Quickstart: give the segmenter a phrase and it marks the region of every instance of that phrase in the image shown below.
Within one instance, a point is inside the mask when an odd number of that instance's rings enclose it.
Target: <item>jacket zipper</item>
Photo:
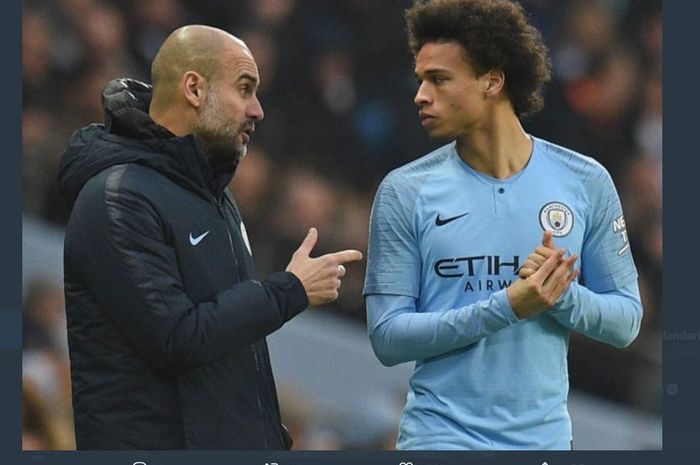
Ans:
[[[260,373],[260,368],[259,363],[256,346],[254,343],[252,349],[253,352],[256,370],[256,373],[258,373],[258,381],[259,383],[261,378]],[[262,403],[260,395],[260,388],[257,391],[257,399],[258,405],[260,412],[262,418],[266,418],[263,410]],[[266,448],[269,447],[268,442],[267,435],[263,429],[263,436]],[[263,427],[265,430],[264,422]]]
[[[233,242],[229,225],[225,215],[224,207],[225,201],[223,197],[221,202],[219,202],[214,199],[221,217],[224,223],[225,228],[229,240],[229,244],[235,261],[240,270],[240,267]],[[265,419],[265,416],[260,395],[260,384],[261,374],[258,356],[255,343],[253,343],[251,347],[255,364],[256,372],[258,376],[258,383],[259,387],[256,391],[257,402],[261,418]],[[265,423],[263,423],[263,436],[266,449],[269,447],[267,435],[265,432]]]
[[[223,221],[229,242],[230,250],[231,248],[232,255],[236,264],[237,268],[239,268],[238,257],[237,259],[236,253],[231,234],[228,224],[226,220],[225,213],[221,205],[212,197],[212,200],[216,203],[218,211]]]

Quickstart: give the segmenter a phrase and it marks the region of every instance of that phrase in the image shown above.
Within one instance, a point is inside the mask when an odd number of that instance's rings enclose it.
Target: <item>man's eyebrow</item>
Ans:
[[[439,68],[432,68],[424,71],[424,74],[428,75],[441,74],[449,73],[449,71],[447,68],[443,68],[437,67]]]
[[[449,73],[449,70],[445,68],[431,68],[421,72],[420,74],[429,76],[439,74],[444,74]],[[417,78],[419,76],[419,72],[414,70],[414,74]]]
[[[236,80],[236,81],[240,81],[246,79],[247,79],[253,82],[254,83],[258,83],[258,79],[255,75],[248,73],[242,73]]]

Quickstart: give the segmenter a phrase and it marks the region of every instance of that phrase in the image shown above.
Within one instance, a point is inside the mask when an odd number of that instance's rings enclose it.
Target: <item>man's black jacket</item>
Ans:
[[[301,282],[290,272],[273,273],[266,281],[255,281],[252,259],[242,235],[241,218],[226,186],[235,172],[235,162],[212,168],[205,153],[193,136],[177,137],[148,118],[149,88],[122,79],[107,86],[102,96],[107,112],[106,125],[93,124],[75,132],[62,158],[59,179],[72,213],[66,231],[64,257],[65,288],[77,447],[83,449],[285,449],[290,439],[282,426],[265,336],[275,331],[309,304]]]

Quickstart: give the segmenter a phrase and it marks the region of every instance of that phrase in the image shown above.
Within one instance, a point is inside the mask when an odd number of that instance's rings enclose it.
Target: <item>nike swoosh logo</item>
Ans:
[[[195,246],[201,242],[209,233],[211,231],[207,231],[202,234],[196,237],[193,237],[192,233],[190,233],[189,238],[191,245]]]
[[[471,212],[468,212],[452,217],[444,219],[440,219],[439,213],[436,217],[436,218],[435,222],[436,226],[442,226],[447,224],[455,220],[463,217],[469,214]]]

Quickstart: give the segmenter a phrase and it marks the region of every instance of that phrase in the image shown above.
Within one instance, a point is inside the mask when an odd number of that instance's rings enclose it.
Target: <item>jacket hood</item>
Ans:
[[[76,131],[72,136],[61,158],[58,176],[59,187],[65,198],[70,212],[80,191],[87,181],[105,169],[118,164],[133,163],[152,168],[176,183],[206,198],[219,197],[234,175],[237,163],[233,161],[226,165],[211,167],[206,154],[193,135],[178,137],[152,120],[148,114],[151,97],[151,86],[131,79],[117,79],[110,82],[102,92],[102,101],[105,112],[105,124],[91,124]]]

